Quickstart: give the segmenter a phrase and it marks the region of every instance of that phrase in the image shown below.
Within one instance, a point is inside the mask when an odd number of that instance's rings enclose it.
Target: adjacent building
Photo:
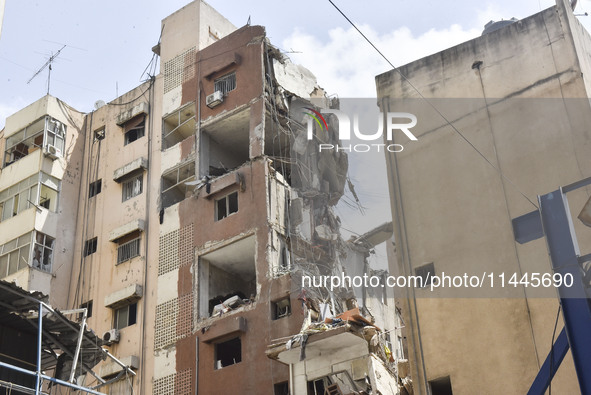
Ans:
[[[591,120],[589,66],[591,38],[573,14],[570,2],[558,0],[555,6],[518,21],[506,21],[496,30],[489,26],[482,36],[377,76],[376,80],[379,105],[382,111],[407,111],[416,114],[419,122],[412,130],[418,141],[395,136],[396,142],[404,145],[403,152],[387,155],[392,204],[397,263],[391,265],[391,272],[406,275],[492,275],[496,285],[482,289],[448,289],[408,288],[396,295],[401,305],[408,335],[409,356],[415,394],[526,393],[551,347],[558,306],[555,289],[508,284],[507,280],[515,274],[519,280],[527,273],[548,273],[551,269],[544,238],[522,245],[514,241],[512,220],[535,209],[538,196],[591,175],[589,124]],[[552,393],[579,393],[572,359],[568,353],[552,383]],[[580,191],[568,196],[574,219],[587,199],[587,191]],[[581,249],[591,241],[582,224],[575,223]],[[503,272],[507,277],[504,288],[499,283]]]

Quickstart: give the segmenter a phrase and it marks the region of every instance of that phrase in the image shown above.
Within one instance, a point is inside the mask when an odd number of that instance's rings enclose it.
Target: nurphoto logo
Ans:
[[[343,111],[332,109],[324,109],[317,111],[309,107],[305,108],[311,112],[303,112],[308,115],[307,122],[307,139],[312,140],[314,136],[314,122],[318,125],[321,131],[328,134],[328,124],[323,114],[336,116],[339,125],[338,132],[338,138],[343,144],[335,144],[323,143],[319,144],[319,151],[333,150],[351,152],[368,152],[372,151],[383,152],[384,149],[390,152],[401,152],[404,148],[401,144],[393,143],[378,143],[383,140],[384,130],[384,117],[386,120],[386,140],[389,142],[393,141],[394,132],[397,131],[403,132],[411,141],[417,141],[416,136],[409,130],[417,124],[417,118],[414,114],[403,112],[388,112],[385,117],[383,113],[379,113],[377,131],[370,134],[366,134],[360,131],[358,114],[353,114],[353,127],[351,128],[350,117]],[[351,140],[352,133],[358,139],[364,141],[376,141],[376,143],[369,143],[345,144],[346,142]]]

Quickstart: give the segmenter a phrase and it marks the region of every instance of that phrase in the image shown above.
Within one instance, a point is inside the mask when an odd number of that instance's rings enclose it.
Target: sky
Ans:
[[[50,92],[80,111],[89,112],[97,100],[109,101],[134,88],[146,78],[144,72],[153,55],[151,49],[158,41],[162,19],[187,4],[188,0],[105,0],[92,2],[75,0],[6,0],[0,43],[0,129],[4,126],[6,117],[47,94],[47,67],[28,83],[31,78],[46,62],[50,56],[66,45],[52,65]],[[252,25],[263,25],[272,43],[315,74],[319,83],[328,93],[342,98],[375,96],[374,76],[392,69],[327,0],[317,1],[254,0],[250,1],[224,0],[209,0],[209,4],[239,28],[250,20]],[[479,36],[485,23],[491,20],[523,18],[555,4],[554,0],[487,1],[455,0],[411,0],[369,1],[333,0],[336,5],[366,34],[394,65],[398,66]],[[363,219],[354,216],[342,205],[337,209],[345,228],[361,233],[388,220],[380,205],[388,201],[382,156],[351,156],[350,177],[356,186],[363,205],[369,209]],[[591,13],[591,0],[579,1],[575,14]],[[591,16],[580,16],[579,20],[591,31]],[[367,177],[375,167],[380,167],[380,177]]]

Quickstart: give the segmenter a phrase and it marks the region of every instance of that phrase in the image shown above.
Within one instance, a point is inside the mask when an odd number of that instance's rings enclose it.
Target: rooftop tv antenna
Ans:
[[[27,85],[28,84],[39,74],[40,74],[47,66],[49,71],[48,75],[47,86],[47,94],[49,94],[50,88],[50,81],[52,66],[52,62],[58,57],[60,53],[66,46],[67,45],[63,45],[55,54],[52,54],[45,64],[27,81]]]

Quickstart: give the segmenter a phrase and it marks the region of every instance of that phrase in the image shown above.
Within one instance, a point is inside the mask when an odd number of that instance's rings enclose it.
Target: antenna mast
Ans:
[[[51,65],[52,63],[66,46],[67,45],[63,45],[55,54],[52,54],[45,64],[27,81],[27,85],[28,84],[39,74],[47,67],[49,67],[48,79],[47,88],[47,94],[49,94],[50,88],[50,80],[52,67]]]

